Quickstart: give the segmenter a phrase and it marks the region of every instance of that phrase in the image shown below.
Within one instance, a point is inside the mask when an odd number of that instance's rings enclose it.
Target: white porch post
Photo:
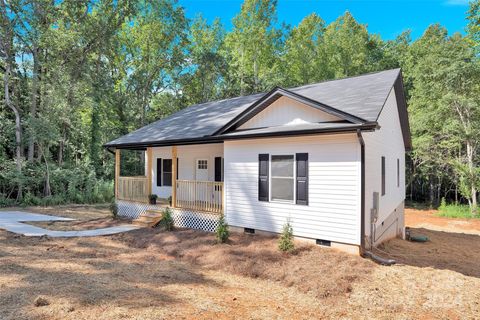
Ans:
[[[176,203],[177,183],[177,148],[176,146],[172,146],[172,206],[175,208],[177,204]]]
[[[147,154],[147,170],[146,174],[147,180],[147,189],[146,187],[147,195],[147,199],[152,192],[152,166],[153,162],[152,149],[151,147],[147,147],[146,156]]]

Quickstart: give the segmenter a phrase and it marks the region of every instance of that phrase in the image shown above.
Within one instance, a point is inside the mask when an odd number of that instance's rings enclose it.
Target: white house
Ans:
[[[404,227],[405,173],[405,151],[412,147],[401,73],[399,69],[380,72],[286,89],[277,87],[267,93],[246,96],[194,105],[110,142],[104,146],[116,154],[116,196],[120,214],[134,218],[146,210],[156,206],[147,204],[147,195],[156,194],[162,198],[170,197],[175,223],[179,226],[214,231],[219,215],[223,213],[229,225],[234,229],[250,233],[267,232],[279,233],[286,222],[290,221],[295,236],[316,241],[320,245],[337,247],[355,252],[376,245],[389,238],[403,235]],[[145,177],[122,177],[120,170],[120,153],[122,149],[145,150]]]

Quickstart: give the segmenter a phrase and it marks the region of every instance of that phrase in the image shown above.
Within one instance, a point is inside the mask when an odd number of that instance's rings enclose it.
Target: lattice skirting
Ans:
[[[175,227],[196,229],[211,232],[215,232],[218,226],[219,214],[212,213],[180,208],[171,208]],[[126,218],[134,219],[147,210],[164,210],[166,206],[158,205],[149,205],[151,204],[133,202],[117,200],[116,202],[118,207],[118,215]]]

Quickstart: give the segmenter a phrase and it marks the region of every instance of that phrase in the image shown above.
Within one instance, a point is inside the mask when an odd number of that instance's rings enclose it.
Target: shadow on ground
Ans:
[[[36,297],[41,296],[58,305],[64,304],[64,311],[94,307],[99,309],[103,305],[116,305],[123,308],[163,307],[176,304],[178,299],[168,293],[165,287],[175,285],[196,285],[219,286],[214,281],[208,279],[192,266],[182,263],[163,259],[112,241],[108,237],[64,239],[40,238],[30,238],[17,235],[0,230],[0,258],[0,315],[0,319],[20,319],[35,318],[42,309],[32,306]]]

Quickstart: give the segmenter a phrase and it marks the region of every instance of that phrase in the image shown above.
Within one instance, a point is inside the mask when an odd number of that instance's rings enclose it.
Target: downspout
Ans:
[[[360,129],[357,129],[357,136],[360,144],[361,150],[361,220],[360,243],[360,255],[363,256],[365,249],[365,145],[363,137]]]
[[[370,251],[366,250],[365,245],[365,145],[363,137],[360,129],[357,129],[357,135],[361,148],[361,226],[360,237],[361,235],[360,244],[360,255],[365,258],[369,258],[378,263],[384,265],[388,266],[392,265],[396,263],[396,261],[391,259],[386,259],[376,255]]]

